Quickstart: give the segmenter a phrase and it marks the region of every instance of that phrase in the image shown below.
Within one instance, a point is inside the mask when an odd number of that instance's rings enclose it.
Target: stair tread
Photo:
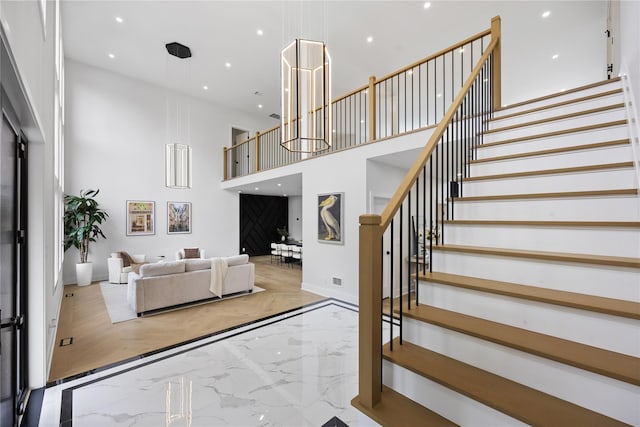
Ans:
[[[422,304],[404,311],[403,315],[465,334],[569,365],[635,385],[640,385],[640,359],[629,355],[623,354],[512,326],[435,307]]]
[[[545,303],[569,307],[634,319],[640,319],[640,303],[637,302],[590,295],[520,284],[492,280],[440,272],[429,272],[425,274],[419,274],[417,279],[478,291],[491,293]]]
[[[590,227],[625,228],[640,228],[640,221],[560,221],[556,220],[552,221],[536,220],[445,220],[444,223],[454,225],[483,225],[526,226],[559,227]]]
[[[503,107],[499,108],[498,111],[505,111],[525,105],[547,100],[559,97],[589,89],[600,86],[603,86],[621,81],[621,77],[617,77],[605,80],[585,85],[559,92],[531,99],[516,103]]]
[[[623,162],[604,164],[591,165],[570,167],[549,169],[499,174],[469,177],[462,179],[462,182],[472,182],[484,180],[504,179],[534,176],[574,173],[579,172],[593,172],[606,170],[627,168],[632,169],[634,164],[631,160],[627,162]]]
[[[373,408],[368,408],[361,404],[357,395],[351,402],[353,406],[383,426],[387,426],[410,427],[416,425],[416,420],[420,420],[420,424],[436,427],[452,427],[458,425],[443,417],[401,394],[388,387],[383,386],[381,397],[381,401]]]
[[[484,131],[483,134],[488,134],[497,133],[524,127],[538,125],[555,121],[569,119],[585,115],[593,114],[624,108],[624,103],[618,103],[610,105],[594,108],[560,115],[542,119],[534,120],[502,127],[500,128],[492,129]]]
[[[536,193],[508,194],[475,196],[468,196],[452,198],[449,198],[449,200],[455,199],[456,202],[465,201],[476,201],[497,200],[520,199],[556,198],[592,197],[634,195],[638,195],[638,189],[630,188],[626,189],[597,190],[579,191],[556,192]]]
[[[596,426],[608,426],[627,425],[619,421],[515,382],[405,341],[401,346],[397,337],[393,345],[394,350],[390,352],[388,343],[383,346],[383,357],[389,361],[404,367],[418,374],[499,411],[533,426],[564,425]]]
[[[623,90],[619,88],[582,97],[578,98],[575,98],[560,102],[546,105],[514,113],[503,115],[490,119],[491,122],[495,122],[500,120],[512,118],[518,116],[539,112],[546,110],[583,102],[612,95],[622,94]]]
[[[473,253],[477,254],[505,256],[521,258],[529,258],[560,262],[565,262],[582,263],[623,267],[634,268],[640,268],[640,258],[574,253],[541,251],[535,250],[486,247],[446,244],[442,245],[433,245],[433,251],[444,251]]]
[[[627,119],[619,120],[572,128],[536,134],[532,134],[524,136],[482,144],[482,145],[475,147],[476,149],[517,142],[519,142],[536,139],[541,139],[574,133],[585,132],[608,127],[627,125]]]
[[[563,153],[593,149],[597,149],[611,147],[619,145],[630,144],[630,139],[623,139],[621,140],[617,140],[595,143],[578,145],[549,149],[512,154],[472,160],[469,164],[474,164],[486,162],[507,160],[525,157],[529,157]],[[479,149],[487,146],[486,145],[475,147]]]

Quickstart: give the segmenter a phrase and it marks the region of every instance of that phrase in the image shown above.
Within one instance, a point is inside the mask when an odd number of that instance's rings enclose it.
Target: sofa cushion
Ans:
[[[211,259],[184,259],[185,267],[186,272],[202,270],[211,269]]]
[[[238,255],[225,258],[229,267],[233,266],[238,265],[246,264],[249,260],[249,255],[245,254],[240,254],[242,255]]]
[[[184,261],[173,261],[171,262],[163,262],[157,263],[145,264],[140,267],[140,277],[153,277],[171,274],[181,273],[185,273],[185,265]]]
[[[199,258],[200,256],[200,252],[199,248],[184,248],[184,258],[187,259],[192,259]]]

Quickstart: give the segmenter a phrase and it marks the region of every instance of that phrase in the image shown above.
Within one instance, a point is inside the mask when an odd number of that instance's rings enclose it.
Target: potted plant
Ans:
[[[92,265],[88,260],[89,246],[91,242],[95,242],[100,237],[107,239],[99,227],[109,215],[104,210],[100,208],[95,198],[100,190],[81,190],[80,195],[64,195],[65,204],[64,227],[65,231],[64,248],[65,251],[72,247],[78,248],[80,255],[80,263],[76,264],[76,272],[77,284],[81,286],[87,285],[91,283],[92,275]]]

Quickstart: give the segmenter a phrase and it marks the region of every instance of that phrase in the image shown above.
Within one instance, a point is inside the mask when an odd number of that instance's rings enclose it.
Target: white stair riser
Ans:
[[[516,138],[525,137],[534,134],[553,132],[574,128],[593,125],[626,119],[626,114],[624,108],[618,108],[609,111],[583,115],[575,117],[551,121],[533,125],[523,126],[511,129],[499,130],[485,134],[484,139],[485,143],[488,143]]]
[[[637,320],[613,316],[549,304],[542,303],[434,283],[420,281],[419,298],[422,303],[499,323],[581,343],[636,357],[640,357],[640,337]]]
[[[627,168],[607,169],[595,171],[566,173],[547,175],[538,175],[500,179],[494,179],[463,182],[462,187],[462,196],[480,196],[506,194],[517,194],[525,190],[532,193],[575,191],[605,190],[625,188],[634,188],[637,184],[637,176],[632,166]]]
[[[532,121],[545,119],[554,117],[561,115],[574,113],[624,102],[624,98],[622,93],[618,93],[588,100],[532,112],[512,117],[491,121],[489,125],[489,129],[494,129]]]
[[[541,287],[546,288],[626,300],[640,302],[640,269],[594,265],[579,263],[568,263],[532,260],[533,259],[450,252],[446,252],[434,250],[431,257],[434,271],[456,274]]]
[[[640,388],[612,379],[557,362],[528,354],[503,346],[408,318],[404,318],[404,339],[407,341],[503,377],[614,418],[636,425],[640,419],[637,402],[640,397]]]
[[[587,166],[596,164],[625,162],[631,159],[632,150],[630,145],[625,144],[611,147],[576,151],[546,155],[523,157],[513,159],[490,161],[475,163],[470,165],[470,176],[481,176],[539,170],[583,166]]]
[[[562,227],[552,226],[548,227],[538,226],[463,225],[447,224],[444,229],[445,243],[460,245],[533,250],[557,252],[579,253],[640,258],[640,228],[570,227]]]
[[[453,208],[454,219],[461,220],[465,219],[488,220],[551,220],[562,221],[566,220],[581,221],[637,221],[640,204],[638,196],[629,196],[589,197],[500,200],[474,201],[456,201]]]
[[[590,95],[621,88],[623,84],[619,81],[601,85],[575,92],[560,94],[552,98],[524,104],[524,105],[506,108],[496,113],[497,116],[509,114],[526,110],[528,110],[542,106],[579,98]]]
[[[527,426],[525,424],[478,402],[410,371],[383,359],[383,384],[389,387],[461,426],[477,426],[510,427]],[[417,426],[421,423],[417,421]]]
[[[545,150],[578,146],[603,142],[629,139],[629,133],[626,125],[617,125],[598,129],[587,132],[577,132],[549,137],[543,138],[536,138],[528,140],[488,146],[482,145],[476,149],[476,159],[484,159],[508,155],[527,153]]]

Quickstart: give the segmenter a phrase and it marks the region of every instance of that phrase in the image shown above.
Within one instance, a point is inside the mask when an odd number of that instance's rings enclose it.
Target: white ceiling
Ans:
[[[62,0],[63,39],[66,57],[198,97],[220,105],[265,117],[280,111],[280,50],[295,38],[325,40],[332,58],[332,98],[367,84],[370,75],[381,77],[490,27],[490,18],[499,14],[502,19],[503,47],[503,101],[516,91],[520,97],[538,95],[583,83],[575,71],[589,68],[583,61],[594,61],[588,53],[596,40],[604,39],[602,34],[606,1],[432,1],[429,9],[424,8],[425,1],[159,1]],[[166,53],[165,44],[174,41],[190,46],[193,55],[191,59],[177,60]],[[541,69],[549,69],[557,77],[552,80],[541,77]],[[548,18],[540,17],[546,9],[552,12]],[[560,60],[552,62],[551,55],[560,54]],[[123,23],[116,22],[116,17],[122,17]],[[262,36],[257,35],[258,28],[264,32]],[[367,43],[367,37],[373,37],[373,42]]]

